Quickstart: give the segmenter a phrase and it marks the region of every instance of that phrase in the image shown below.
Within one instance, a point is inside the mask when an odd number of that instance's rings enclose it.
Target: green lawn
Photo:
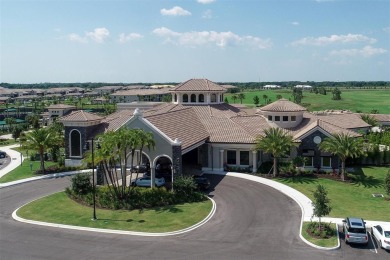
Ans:
[[[384,181],[388,168],[384,167],[365,167],[363,168],[356,168],[354,173],[349,175],[354,181],[350,183],[321,178],[304,177],[300,176],[289,178],[276,178],[275,180],[287,185],[298,190],[313,200],[313,193],[319,183],[325,186],[328,192],[328,196],[331,201],[332,210],[329,217],[334,217],[343,218],[349,216],[361,217],[368,220],[385,221],[390,221],[390,201],[386,201],[384,197],[373,197],[372,193],[379,193],[386,196],[384,185]]]
[[[12,171],[0,178],[0,183],[4,183],[18,180],[39,176],[34,173],[34,172],[40,168],[40,162],[38,161],[32,161],[31,162],[29,158],[26,158],[23,162],[21,166],[19,166]],[[50,165],[55,165],[56,163],[49,161],[45,163],[45,167],[52,166]],[[32,164],[32,171],[30,165],[30,164]],[[20,158],[17,158],[19,161],[20,163]]]
[[[97,221],[91,221],[92,213],[92,208],[81,205],[68,198],[64,191],[43,198],[30,203],[18,210],[17,214],[21,217],[27,219],[46,222],[87,227],[109,229],[144,232],[166,232],[180,230],[191,226],[201,221],[210,213],[213,203],[209,200],[197,203],[175,205],[150,209],[129,211],[123,210],[111,210],[97,209]]]
[[[390,114],[390,107],[389,103],[390,95],[390,90],[349,90],[343,89],[341,94],[342,100],[332,100],[332,95],[330,91],[325,95],[311,93],[308,91],[304,91],[303,94],[302,104],[310,111],[317,111],[329,109],[340,110],[362,111],[364,113],[369,113],[373,109],[377,109],[382,114]],[[280,95],[284,98],[293,100],[292,97],[292,91],[288,89],[283,89],[279,90],[264,90],[245,92],[244,91],[245,97],[242,104],[253,105],[253,98],[256,94],[259,97],[261,106],[265,104],[265,100],[263,99],[263,95],[267,95],[269,99],[273,102],[277,100],[276,96]],[[231,94],[226,94],[228,101],[232,104]],[[235,103],[239,103],[241,102],[238,98]]]
[[[325,247],[334,247],[338,245],[338,240],[336,228],[335,224],[334,226],[334,236],[331,237],[327,239],[318,239],[313,237],[308,234],[307,229],[310,222],[304,222],[302,228],[302,235],[305,239],[314,244],[318,246]]]

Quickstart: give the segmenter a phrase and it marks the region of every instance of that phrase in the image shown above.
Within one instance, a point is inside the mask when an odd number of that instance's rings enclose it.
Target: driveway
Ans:
[[[0,254],[2,259],[133,259],[137,258],[144,259],[341,259],[381,259],[379,254],[362,255],[361,250],[357,250],[347,254],[343,250],[323,251],[307,246],[299,237],[299,228],[301,216],[301,211],[299,207],[292,199],[270,187],[250,181],[232,177],[215,175],[210,177],[213,186],[209,194],[215,201],[217,205],[216,213],[210,221],[196,230],[178,236],[162,237],[144,237],[59,229],[55,228],[38,226],[16,222],[11,217],[12,212],[18,207],[32,200],[54,192],[62,190],[69,185],[69,177],[37,181],[0,189]]]

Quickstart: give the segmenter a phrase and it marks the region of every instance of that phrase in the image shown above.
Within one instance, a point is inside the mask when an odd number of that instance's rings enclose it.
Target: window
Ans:
[[[275,120],[273,121],[280,121],[280,116],[275,116]]]
[[[196,95],[195,94],[191,94],[191,102],[194,102],[195,104],[196,100]]]
[[[304,166],[310,167],[314,167],[313,166],[314,157],[304,157],[305,159]]]
[[[202,103],[204,102],[204,96],[205,95],[201,94],[199,96],[199,102]]]
[[[211,102],[216,102],[216,94],[211,94]]]
[[[291,116],[291,121],[296,121],[296,116]]]
[[[174,97],[174,102],[177,102],[177,94],[175,94]]]
[[[249,151],[240,151],[240,165],[249,165]]]
[[[77,130],[72,130],[70,133],[70,143],[69,141],[70,147],[70,156],[81,156],[81,135],[79,131]]]
[[[288,116],[283,116],[283,120],[284,122],[288,121]]]
[[[188,96],[189,95],[185,94],[183,96],[183,102],[188,102]]]
[[[234,150],[228,150],[227,153],[227,164],[230,164],[235,165],[236,163],[236,151]]]
[[[331,168],[331,157],[321,157],[322,167],[329,168]]]
[[[272,121],[272,116],[270,114],[268,117],[269,122],[270,121]]]

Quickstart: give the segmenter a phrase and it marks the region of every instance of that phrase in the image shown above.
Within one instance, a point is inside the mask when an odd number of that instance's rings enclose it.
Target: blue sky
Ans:
[[[0,82],[19,83],[64,82],[180,82],[193,78],[205,78],[219,82],[272,81],[363,81],[390,80],[390,0],[199,0],[176,1],[140,0],[135,1],[127,0],[38,0],[1,0],[0,63]]]

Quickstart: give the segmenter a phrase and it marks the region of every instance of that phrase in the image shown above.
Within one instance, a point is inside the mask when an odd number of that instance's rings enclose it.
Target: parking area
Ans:
[[[341,245],[340,250],[341,250],[343,255],[348,256],[356,256],[356,258],[361,259],[365,258],[368,259],[390,259],[390,251],[387,251],[379,247],[377,242],[372,236],[370,232],[368,232],[368,244],[366,245],[352,244],[346,244],[345,242],[345,238],[342,226],[340,225],[338,226],[340,242]]]

